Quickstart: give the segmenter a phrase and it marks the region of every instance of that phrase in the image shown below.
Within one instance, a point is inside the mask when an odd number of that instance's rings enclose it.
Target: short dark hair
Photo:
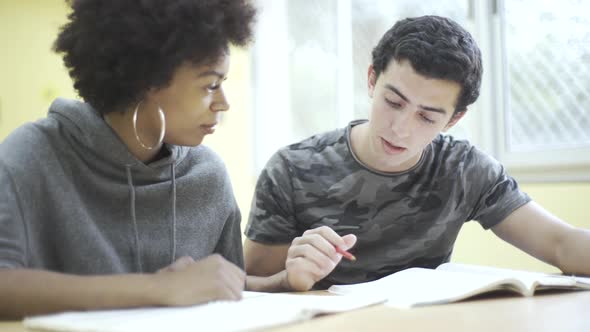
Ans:
[[[461,91],[455,106],[455,113],[467,110],[467,106],[475,102],[478,98],[483,70],[480,50],[471,34],[451,19],[437,16],[423,16],[414,18],[407,18],[399,21],[389,30],[384,35],[372,52],[372,64],[377,76],[385,70],[392,59],[397,61],[408,60],[415,71],[421,75],[432,78],[454,81],[461,85]]]
[[[103,114],[121,110],[141,100],[150,88],[161,88],[169,84],[177,67],[186,62],[201,64],[214,61],[227,51],[230,44],[245,46],[252,38],[256,8],[247,0],[70,0],[72,11],[68,17],[69,21],[63,26],[53,47],[56,52],[62,53],[65,64],[80,96]]]

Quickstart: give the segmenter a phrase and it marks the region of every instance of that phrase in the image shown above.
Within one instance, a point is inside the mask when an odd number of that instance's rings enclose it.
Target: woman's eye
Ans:
[[[220,84],[214,84],[209,86],[208,85],[207,90],[210,90],[208,91],[212,92],[219,89],[220,88]]]
[[[223,79],[218,80],[207,87],[207,89],[209,92],[213,92],[219,89],[220,89],[221,85],[227,78],[228,77],[221,78]]]

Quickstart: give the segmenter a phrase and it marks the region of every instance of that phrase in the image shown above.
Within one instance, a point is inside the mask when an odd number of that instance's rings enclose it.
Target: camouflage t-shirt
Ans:
[[[365,166],[352,153],[350,139],[351,128],[364,120],[351,122],[347,127],[311,137],[299,143],[280,149],[269,161],[259,177],[245,234],[251,240],[267,244],[286,244],[309,229],[327,225],[341,235],[352,233],[358,237],[357,244],[350,250],[358,259],[353,262],[343,259],[333,272],[316,285],[320,288],[335,284],[358,283],[377,279],[409,267],[423,267],[434,268],[443,263],[449,261],[458,232],[466,221],[476,220],[486,229],[496,225],[517,208],[530,201],[529,197],[519,189],[514,179],[507,175],[501,164],[466,141],[439,134],[424,151],[418,163],[407,171],[396,173],[382,173]]]

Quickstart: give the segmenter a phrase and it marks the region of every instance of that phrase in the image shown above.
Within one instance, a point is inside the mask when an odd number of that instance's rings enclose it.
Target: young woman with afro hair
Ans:
[[[246,46],[252,38],[256,10],[248,0],[74,0],[69,2],[72,9],[53,46],[63,58],[81,100],[56,99],[51,105],[47,117],[16,129],[0,145],[0,286],[0,316],[5,319],[58,311],[153,306],[184,306],[218,300],[238,300],[245,285],[240,227],[240,214],[224,164],[214,152],[201,144],[205,136],[213,133],[221,113],[230,108],[222,86],[228,74],[230,45]]]

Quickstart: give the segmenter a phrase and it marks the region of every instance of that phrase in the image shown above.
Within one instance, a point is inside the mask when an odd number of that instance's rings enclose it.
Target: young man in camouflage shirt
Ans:
[[[307,290],[314,287],[371,281],[409,267],[434,268],[450,259],[459,230],[466,221],[475,220],[501,238],[537,258],[553,265],[568,273],[590,274],[590,232],[570,226],[545,210],[530,199],[497,161],[466,141],[439,134],[458,122],[479,94],[482,71],[480,50],[470,34],[453,21],[440,17],[427,16],[399,21],[383,37],[372,53],[372,62],[368,70],[368,92],[373,101],[369,121],[352,121],[346,128],[318,135],[279,150],[270,160],[259,178],[246,231],[245,256],[246,271],[250,275],[270,278],[248,277],[249,289],[268,289],[272,279],[276,290]],[[354,262],[344,260],[334,247],[349,249],[358,259]]]

